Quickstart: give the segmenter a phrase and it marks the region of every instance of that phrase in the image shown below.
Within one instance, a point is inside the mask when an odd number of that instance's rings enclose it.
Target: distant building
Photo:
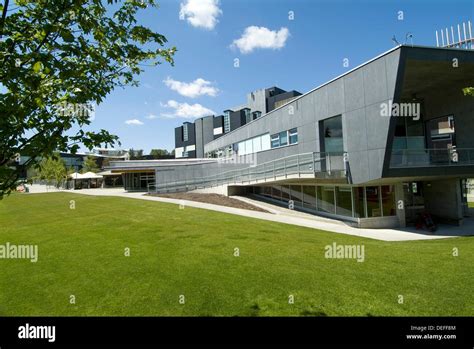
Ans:
[[[272,88],[263,89],[252,92],[247,95],[247,104],[237,107],[237,109],[228,109],[223,111],[223,115],[215,116],[211,115],[197,119],[192,123],[186,121],[182,126],[175,128],[175,158],[202,158],[205,156],[204,149],[204,145],[245,125],[280,106],[287,103],[296,97],[301,95],[301,93],[293,90],[288,92],[277,87],[270,87]]]

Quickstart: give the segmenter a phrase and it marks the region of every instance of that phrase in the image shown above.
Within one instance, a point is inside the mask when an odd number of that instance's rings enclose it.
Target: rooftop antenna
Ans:
[[[441,31],[436,30],[436,47],[452,48],[469,49],[474,49],[474,37],[472,31],[472,24],[470,20],[466,22],[468,23],[463,22],[462,25],[458,24],[455,26],[451,26],[448,30],[448,27],[440,30]],[[457,28],[457,37],[455,36],[456,32],[455,28]]]
[[[393,35],[392,40],[398,47],[400,44],[396,38],[395,35]]]
[[[413,47],[413,34],[409,32],[406,35],[405,40],[405,44],[409,43],[408,42],[409,39],[412,47]]]

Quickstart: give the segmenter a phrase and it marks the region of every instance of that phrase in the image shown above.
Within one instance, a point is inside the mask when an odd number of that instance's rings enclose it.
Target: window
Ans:
[[[252,154],[253,152],[253,143],[252,139],[249,139],[245,141],[245,154],[242,155]]]
[[[288,131],[289,133],[289,143],[292,144],[296,144],[298,141],[298,137],[297,128],[295,128]]]
[[[297,144],[298,140],[297,128],[295,128],[288,131],[283,131],[279,133],[275,134],[271,136],[271,148],[275,148],[289,145],[293,144]]]
[[[183,141],[185,141],[185,142],[189,140],[188,125],[189,124],[184,124],[183,127]]]
[[[394,187],[392,186],[381,186],[381,196],[382,204],[383,216],[392,216],[396,215],[395,198]]]
[[[288,145],[288,135],[287,131],[284,131],[279,133],[280,142],[280,146],[284,146]]]
[[[234,144],[234,148],[237,148],[236,152],[239,156],[251,154],[259,152],[263,150],[269,149],[270,145],[270,138],[268,134],[255,137],[242,141],[238,143]]]
[[[317,203],[318,211],[320,211],[333,214],[335,213],[335,188],[331,186],[318,186],[317,189]]]
[[[362,187],[355,187],[357,188],[353,188],[354,202],[354,216],[357,218],[363,218],[366,216],[365,213],[364,192],[364,188]]]
[[[248,122],[252,121],[252,118],[250,109],[245,109],[244,108],[245,116],[246,123],[250,123]]]
[[[336,214],[344,216],[352,216],[352,193],[351,195],[352,188],[348,187],[337,187],[336,190],[336,200],[337,198]]]
[[[279,134],[276,134],[271,136],[271,148],[276,148],[280,146],[280,143]]]
[[[253,118],[254,120],[260,117],[261,116],[261,112],[260,111],[257,111],[253,112]]]
[[[280,186],[275,186],[273,187],[272,188],[272,197],[275,199],[280,200],[282,199],[282,195],[281,188]]]
[[[282,200],[288,202],[290,199],[290,187],[287,185],[283,185],[285,186],[281,186],[281,188]]]
[[[303,201],[303,206],[310,209],[315,210],[316,208],[316,187],[314,186],[303,186],[303,194],[304,192]]]
[[[323,144],[325,152],[333,152],[338,153],[343,152],[343,139],[342,120],[342,116],[339,115],[322,121],[320,125],[322,126],[323,136]]]
[[[268,134],[266,134],[262,136],[261,137],[262,151],[269,150],[271,148],[271,144],[270,135]]]
[[[368,217],[381,217],[380,202],[379,191],[379,187],[373,186],[375,187],[366,187],[367,213]]]
[[[303,194],[302,190],[302,186],[298,185],[292,185],[290,186],[291,192],[291,199],[294,203],[295,206],[302,206]]]
[[[226,133],[230,132],[230,111],[225,111],[224,114],[224,133]]]
[[[257,137],[253,138],[253,151],[254,153],[259,152],[262,150],[261,141],[261,137]]]

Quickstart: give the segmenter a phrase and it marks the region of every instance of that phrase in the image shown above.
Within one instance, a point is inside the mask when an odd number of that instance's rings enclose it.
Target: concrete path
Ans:
[[[111,196],[162,202],[174,204],[182,204],[185,206],[211,210],[282,223],[295,225],[349,235],[386,241],[401,241],[424,240],[447,238],[459,236],[463,236],[474,235],[474,219],[468,219],[466,224],[462,227],[448,226],[440,226],[437,232],[433,235],[421,232],[413,228],[395,229],[362,229],[351,227],[340,221],[316,216],[296,211],[286,209],[260,202],[256,203],[273,213],[266,213],[210,204],[191,201],[147,196],[142,193],[134,193],[126,192],[122,189],[82,189],[84,190],[65,191],[69,193],[98,196]],[[244,198],[242,199],[250,202],[255,200]]]

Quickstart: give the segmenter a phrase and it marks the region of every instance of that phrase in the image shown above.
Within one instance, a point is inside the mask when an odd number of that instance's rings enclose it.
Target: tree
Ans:
[[[142,158],[143,156],[143,150],[141,149],[136,150],[132,148],[129,151],[130,156],[130,160],[138,160]]]
[[[37,164],[38,158],[48,157],[55,151],[76,152],[81,144],[90,150],[94,147],[111,146],[118,143],[118,137],[105,130],[94,132],[85,129],[90,123],[93,115],[94,105],[101,103],[108,94],[118,87],[138,85],[137,77],[143,70],[143,66],[155,66],[166,61],[173,65],[174,47],[164,48],[167,41],[163,35],[137,23],[137,13],[142,9],[156,7],[154,0],[57,0],[53,1],[37,0],[16,0],[13,6],[10,0],[4,0],[0,6],[0,198],[14,188],[21,172],[9,165],[16,154],[27,154],[30,158],[24,166],[30,167]]]
[[[465,87],[467,88],[463,88],[463,94],[466,96],[474,96],[474,87]]]
[[[165,149],[151,149],[150,154],[151,157],[158,159],[164,156],[168,156],[171,154]]]
[[[100,169],[97,163],[96,158],[96,157],[89,155],[84,159],[82,171],[84,173],[89,172],[93,172],[95,173],[99,171]]]
[[[62,182],[67,179],[68,172],[66,168],[64,160],[56,155],[52,156],[54,157],[49,157],[45,158],[40,162],[39,167],[39,178],[45,180],[49,181],[54,181],[57,188],[59,188]]]

